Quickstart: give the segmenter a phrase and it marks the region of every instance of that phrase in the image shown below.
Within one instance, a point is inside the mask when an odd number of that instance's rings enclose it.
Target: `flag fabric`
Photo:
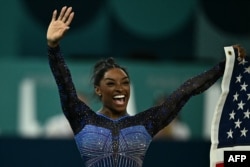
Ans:
[[[226,59],[225,69],[221,84],[221,94],[214,112],[211,128],[211,137],[210,160],[210,167],[224,167],[224,151],[243,151],[250,150],[250,60],[247,56],[244,60],[238,60],[235,52],[233,46],[225,47],[224,48]]]

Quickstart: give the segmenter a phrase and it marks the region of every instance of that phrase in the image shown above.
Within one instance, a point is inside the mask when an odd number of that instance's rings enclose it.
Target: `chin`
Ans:
[[[126,107],[118,107],[114,108],[114,110],[118,113],[126,113]]]

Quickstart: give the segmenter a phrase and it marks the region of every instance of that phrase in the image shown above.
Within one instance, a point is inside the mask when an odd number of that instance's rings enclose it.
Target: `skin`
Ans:
[[[233,48],[234,48],[238,50],[238,56],[240,59],[244,59],[246,56],[246,50],[238,44],[234,45],[233,44]]]
[[[123,116],[127,114],[126,108],[127,108],[128,101],[130,96],[130,82],[128,77],[124,71],[122,69],[118,68],[112,68],[105,73],[104,76],[100,82],[99,86],[96,86],[95,89],[96,94],[100,96],[103,106],[102,108],[99,112],[107,116],[112,119],[116,119]],[[118,95],[122,95],[125,97],[121,99],[123,100],[115,100],[114,97]]]
[[[74,17],[74,12],[72,11],[72,7],[70,7],[64,6],[61,10],[59,15],[57,18],[57,10],[54,10],[53,13],[52,18],[47,31],[47,42],[48,46],[53,48],[59,45],[60,40],[61,40],[67,31],[70,27],[69,26],[71,23]]]
[[[95,86],[95,91],[98,96],[100,96],[103,106],[99,113],[101,113],[112,119],[116,119],[127,114],[126,109],[130,94],[130,86],[128,77],[125,72],[121,69],[117,68],[114,68],[107,71],[102,79],[99,84]],[[47,32],[47,43],[49,47],[53,48],[57,47],[62,39],[66,33],[70,29],[70,25],[74,17],[74,13],[71,7],[63,6],[60,11],[59,16],[57,10],[53,10],[52,18],[48,27]],[[239,45],[233,45],[233,47],[238,49],[238,54],[241,59],[245,57],[246,53],[244,49]],[[114,95],[124,95],[125,97],[123,102],[118,100],[114,100]]]
[[[107,71],[102,79],[99,84],[95,86],[95,92],[101,99],[103,105],[101,110],[99,112],[103,114],[112,119],[116,119],[123,116],[127,114],[126,110],[128,102],[130,95],[130,84],[129,79],[125,72],[121,69],[117,68],[114,68]],[[47,31],[47,43],[49,47],[53,48],[57,47],[64,36],[70,27],[69,27],[74,17],[74,13],[71,7],[63,6],[58,16],[58,11],[56,10],[53,11],[52,18]],[[123,101],[119,100],[113,100],[115,95],[124,95]]]

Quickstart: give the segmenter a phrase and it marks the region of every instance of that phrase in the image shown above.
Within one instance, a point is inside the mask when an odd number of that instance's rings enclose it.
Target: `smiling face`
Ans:
[[[103,104],[103,109],[102,107],[101,113],[102,113],[112,118],[117,118],[121,116],[123,116],[127,114],[126,109],[130,95],[130,82],[129,78],[125,72],[122,69],[118,68],[112,68],[105,72],[105,73],[98,86],[95,87],[95,90],[96,94],[100,96]]]

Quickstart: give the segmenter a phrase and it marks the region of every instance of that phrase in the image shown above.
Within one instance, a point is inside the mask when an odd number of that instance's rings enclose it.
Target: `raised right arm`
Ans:
[[[73,18],[74,14],[71,7],[67,8],[68,7],[63,7],[57,19],[57,10],[54,11],[47,33],[48,55],[50,68],[57,84],[61,102],[61,106],[64,114],[68,120],[74,133],[75,134],[81,130],[86,123],[88,119],[86,115],[91,115],[89,114],[94,112],[83,102],[78,98],[77,93],[74,86],[69,68],[66,64],[61,52],[59,44],[60,41],[63,37],[65,33],[69,28],[69,26]]]

